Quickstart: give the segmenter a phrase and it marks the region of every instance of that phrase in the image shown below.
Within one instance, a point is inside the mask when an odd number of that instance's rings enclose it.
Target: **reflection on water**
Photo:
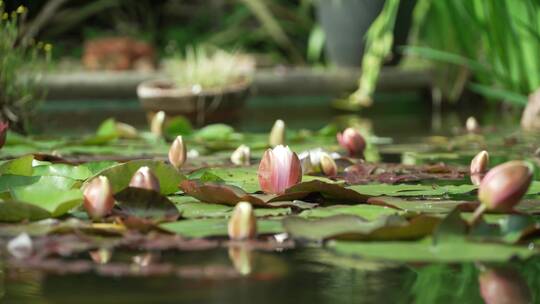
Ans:
[[[405,303],[482,303],[482,297],[489,303],[525,303],[519,300],[539,299],[540,294],[536,284],[540,281],[539,258],[520,263],[514,262],[506,265],[456,264],[433,264],[413,265],[378,263],[342,257],[321,249],[304,249],[280,253],[252,252],[250,257],[252,270],[250,274],[230,277],[214,277],[188,278],[180,276],[126,276],[120,277],[90,273],[63,275],[5,269],[0,278],[0,289],[3,293],[2,303],[206,303]],[[173,254],[166,259],[174,260],[179,265],[200,265],[205,264],[231,266],[230,253],[225,249],[183,254],[183,258]],[[499,302],[510,297],[511,302]]]

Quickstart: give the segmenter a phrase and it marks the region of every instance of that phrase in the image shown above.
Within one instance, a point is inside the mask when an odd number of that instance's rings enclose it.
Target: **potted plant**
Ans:
[[[137,89],[137,93],[142,106],[146,110],[150,121],[158,111],[164,111],[168,117],[180,115],[185,116],[200,126],[209,121],[223,121],[234,116],[243,106],[245,101],[249,94],[252,81],[251,76],[254,69],[254,60],[248,56],[229,53],[220,49],[211,50],[201,47],[192,47],[187,49],[184,57],[176,57],[165,60],[164,69],[167,77],[163,79],[150,80],[140,84]]]

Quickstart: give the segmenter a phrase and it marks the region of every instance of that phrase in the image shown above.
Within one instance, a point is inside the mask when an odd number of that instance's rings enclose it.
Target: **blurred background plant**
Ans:
[[[528,95],[540,86],[540,60],[537,56],[540,52],[540,3],[534,0],[512,1],[508,0],[494,1],[468,1],[450,0],[446,1],[418,0],[415,8],[413,24],[410,35],[409,45],[403,49],[407,55],[413,55],[429,61],[435,72],[436,78],[436,87],[440,89],[446,99],[452,101],[458,100],[466,88],[483,96],[490,100],[498,100],[518,106],[526,105]],[[394,15],[401,0],[386,1],[386,7],[370,29],[367,36],[368,50],[364,56],[364,66],[359,82],[359,89],[349,99],[349,105],[362,105],[363,98],[372,96],[381,64],[390,54],[390,50],[380,46],[391,39],[391,31],[395,23]]]
[[[184,88],[193,89],[193,86],[198,86],[199,90],[212,89],[220,89],[232,85],[248,81],[251,73],[254,67],[254,63],[251,57],[235,52],[228,52],[218,48],[214,48],[206,46],[191,46],[186,48],[185,55],[183,56],[179,54],[166,60],[164,66],[165,71],[174,82],[177,87]]]
[[[15,11],[9,12],[5,11],[4,3],[0,0],[0,115],[0,119],[6,121],[10,121],[10,127],[15,130],[23,133],[28,131],[32,117],[37,107],[43,96],[43,92],[39,91],[36,86],[37,79],[46,65],[45,62],[50,56],[52,47],[50,44],[36,43],[32,40],[24,40],[22,34],[21,28],[26,16],[27,9],[20,5]],[[20,76],[24,74],[25,78]]]

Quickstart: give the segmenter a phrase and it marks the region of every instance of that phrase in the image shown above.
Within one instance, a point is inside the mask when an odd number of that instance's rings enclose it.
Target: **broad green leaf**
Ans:
[[[93,177],[96,177],[100,175],[106,176],[110,182],[114,192],[118,192],[128,186],[132,176],[141,167],[148,166],[160,181],[161,194],[170,194],[178,191],[178,184],[186,178],[173,167],[163,162],[151,160],[134,160],[107,168],[95,174]]]
[[[12,189],[11,193],[14,199],[23,202],[35,205],[44,209],[50,213],[54,217],[60,216],[82,203],[82,191],[78,189],[63,189],[51,187],[44,184],[37,183],[32,185]]]
[[[193,131],[193,127],[189,120],[186,118],[182,116],[177,116],[168,120],[164,130],[164,134],[168,137],[170,138],[174,138],[179,135],[186,136],[186,135],[190,135]]]
[[[66,177],[77,180],[85,180],[93,175],[91,171],[84,165],[74,166],[66,164],[53,164],[49,165],[42,165],[34,167],[33,176],[59,176]]]
[[[0,201],[0,222],[18,222],[26,220],[33,221],[39,220],[51,217],[51,214],[46,210],[35,205],[27,203],[15,201]]]
[[[111,161],[98,161],[96,162],[87,162],[82,165],[80,165],[85,167],[94,175],[99,172],[103,170],[118,164],[117,162]]]
[[[31,176],[33,171],[32,164],[34,158],[33,155],[27,155],[19,158],[3,162],[0,165],[0,175],[6,174],[17,175],[27,176]]]
[[[72,188],[76,182],[76,181],[70,178],[58,176],[31,176],[9,175],[0,175],[0,192],[8,191],[15,188],[37,184],[44,188],[50,187],[54,189],[63,189],[67,190]]]
[[[212,218],[214,219],[191,219],[161,224],[159,226],[160,228],[172,233],[176,233],[185,237],[195,238],[199,238],[215,236],[227,236],[228,232],[227,231],[228,219]],[[257,220],[257,230],[258,234],[266,234],[281,233],[284,231],[280,221],[272,220]]]
[[[95,134],[99,137],[109,137],[114,138],[118,137],[118,134],[116,126],[116,120],[113,118],[109,118],[102,122],[98,128]]]
[[[478,186],[470,185],[458,185],[460,186],[450,185],[441,186],[435,185],[409,184],[399,184],[395,185],[389,184],[369,184],[365,185],[355,185],[348,188],[354,190],[361,194],[371,196],[384,196],[382,195],[390,196],[438,196],[448,194],[465,194],[475,190]]]
[[[182,217],[187,218],[204,218],[229,217],[231,214],[234,207],[225,205],[205,203],[199,201],[190,197],[175,204],[181,214]],[[287,215],[291,213],[291,208],[274,208],[270,209],[266,208],[257,208],[254,210],[256,217],[270,217]],[[174,198],[171,199],[175,202]]]
[[[317,240],[332,239],[363,240],[386,240],[409,239],[417,239],[431,234],[436,225],[440,222],[439,218],[421,215],[414,217],[409,220],[401,216],[395,215],[388,215],[382,216],[373,221],[368,221],[360,217],[349,215],[338,215],[319,219],[310,220],[299,217],[288,217],[283,220],[283,226],[287,232],[293,237],[299,239]]]
[[[211,141],[218,140],[226,140],[231,138],[234,134],[234,130],[232,127],[225,124],[212,124],[204,127],[197,131],[194,135],[196,139],[203,140]]]
[[[493,243],[453,242],[443,242],[439,244],[435,244],[429,239],[413,242],[398,241],[384,242],[363,242],[341,241],[332,241],[327,244],[328,248],[339,254],[354,256],[358,258],[386,261],[409,262],[421,263],[426,262],[499,262],[506,261],[514,257],[525,259],[537,253],[537,250],[528,248],[524,246],[517,246]]]
[[[399,213],[401,211],[391,208],[387,207],[362,204],[358,205],[336,205],[325,207],[320,207],[308,210],[303,210],[299,215],[300,217],[311,218],[321,218],[333,216],[338,215],[353,215],[361,217],[371,221],[384,215],[390,215]]]

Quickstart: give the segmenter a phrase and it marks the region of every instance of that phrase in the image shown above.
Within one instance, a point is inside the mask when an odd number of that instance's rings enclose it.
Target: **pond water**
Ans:
[[[73,274],[43,273],[35,270],[6,268],[0,261],[0,303],[3,303],[251,303],[482,303],[479,288],[479,269],[485,266],[473,262],[452,264],[440,263],[385,263],[342,256],[326,249],[316,248],[253,252],[250,276],[228,276],[233,264],[226,248],[189,252],[161,252],[158,259],[186,269],[174,275],[138,276],[135,270],[128,276],[119,276],[92,271]],[[317,129],[334,120],[353,120],[369,125],[377,136],[390,138],[397,143],[412,142],[419,137],[431,135],[447,135],[461,127],[468,116],[477,112],[473,109],[457,112],[434,113],[425,101],[413,94],[399,97],[381,96],[375,107],[359,115],[347,115],[329,108],[330,97],[259,97],[251,100],[239,119],[230,123],[241,131],[266,132],[276,118],[283,118],[291,128]],[[44,133],[67,132],[72,134],[94,129],[104,119],[111,116],[137,126],[145,126],[145,118],[136,101],[88,101],[76,106],[66,101],[52,101],[42,109],[43,117],[39,123],[45,127]],[[532,289],[540,283],[540,268],[538,259],[508,262],[504,266],[516,270]],[[514,118],[498,113],[484,113],[479,120],[483,123],[497,124],[501,128],[517,125]],[[533,291],[533,299],[540,301],[540,289]],[[131,256],[132,252],[124,252],[119,255]],[[87,256],[77,258],[89,260]]]

